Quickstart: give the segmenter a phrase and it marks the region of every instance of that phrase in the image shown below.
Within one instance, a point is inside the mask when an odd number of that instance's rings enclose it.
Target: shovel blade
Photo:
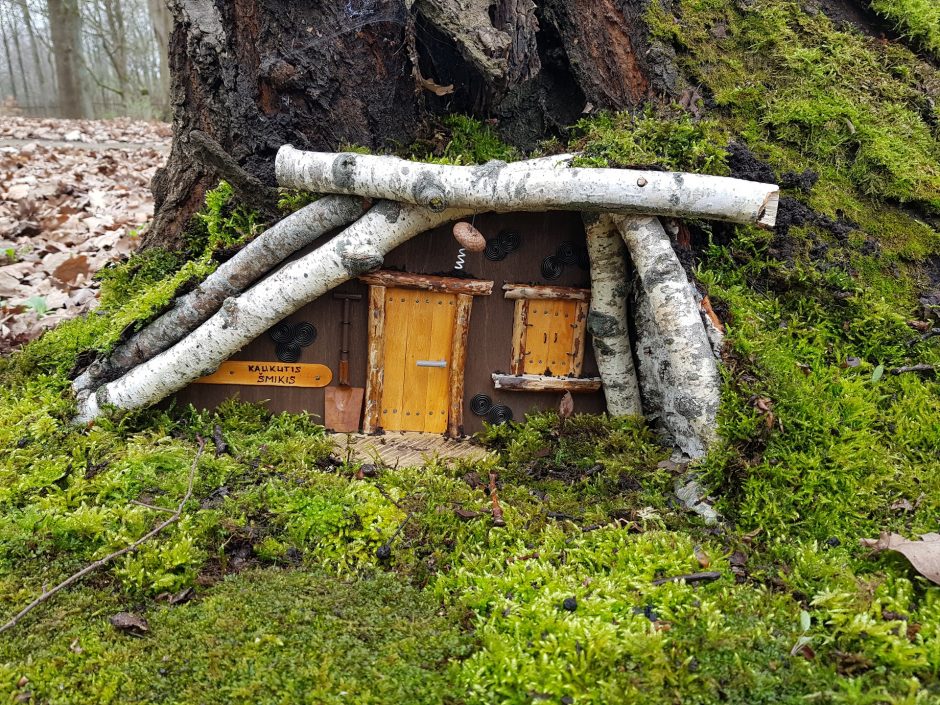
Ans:
[[[335,432],[348,433],[359,432],[364,393],[364,389],[345,386],[332,386],[325,389],[325,404],[324,425]]]

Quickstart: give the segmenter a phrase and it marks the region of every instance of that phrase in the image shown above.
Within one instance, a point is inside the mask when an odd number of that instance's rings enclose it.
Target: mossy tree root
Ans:
[[[320,199],[284,218],[259,236],[222,265],[194,290],[176,300],[172,308],[119,346],[107,357],[94,362],[73,383],[73,388],[79,395],[117,378],[136,366],[170,348],[217,312],[227,298],[238,295],[288,256],[312,243],[330,230],[347,225],[363,214],[362,199],[343,196],[329,196]]]

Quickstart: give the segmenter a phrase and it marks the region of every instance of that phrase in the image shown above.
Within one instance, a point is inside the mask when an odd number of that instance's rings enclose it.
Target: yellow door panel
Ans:
[[[528,301],[528,313],[524,347],[525,353],[524,374],[562,376],[578,373],[572,369],[576,335],[579,328],[577,309],[578,301],[566,300],[533,300]]]
[[[427,388],[425,400],[425,431],[431,433],[444,433],[447,429],[449,397],[450,368],[456,317],[456,296],[449,294],[433,294],[432,309],[432,320],[429,351],[426,359],[436,363],[442,360],[447,365],[443,367],[435,367],[415,368],[427,375]]]
[[[387,430],[401,430],[402,400],[404,385],[405,361],[407,336],[411,307],[406,303],[410,294],[408,290],[389,288],[386,292],[385,310],[384,359],[384,381],[381,405],[380,425]]]
[[[385,363],[381,418],[383,428],[390,431],[417,431],[443,433],[447,429],[449,393],[449,370],[456,315],[456,295],[408,289],[390,288],[386,297]]]

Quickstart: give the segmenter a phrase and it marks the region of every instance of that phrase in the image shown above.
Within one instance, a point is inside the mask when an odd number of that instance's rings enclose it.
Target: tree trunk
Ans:
[[[668,59],[649,42],[642,18],[646,0],[494,0],[354,0],[332,3],[297,3],[286,0],[169,0],[175,23],[170,43],[171,99],[174,111],[174,143],[167,164],[154,178],[155,217],[142,245],[180,246],[184,229],[219,174],[192,157],[185,140],[191,130],[203,130],[251,174],[274,186],[274,160],[278,147],[289,142],[300,149],[334,151],[344,144],[357,144],[376,149],[393,144],[407,144],[424,135],[436,116],[456,112],[497,119],[505,140],[527,148],[573,124],[586,108],[629,108],[638,106],[652,92],[670,92],[668,81],[646,77],[668,75]]]
[[[87,116],[88,108],[82,84],[81,73],[82,58],[81,49],[81,18],[77,0],[47,0],[47,6],[53,47],[58,89],[59,114],[64,118],[82,118]]]
[[[33,64],[38,78],[40,89],[40,94],[44,99],[46,82],[39,51],[38,38],[34,27],[28,2],[25,0],[18,0],[18,5],[23,16],[28,35]]]
[[[20,38],[19,18],[14,19],[13,6],[7,7],[7,13],[12,29],[12,37],[14,49],[16,56],[23,89],[23,97],[24,107],[29,107],[32,103],[31,99],[30,78],[26,70]]]
[[[118,85],[118,89],[125,114],[128,108],[129,88],[129,79],[127,49],[127,31],[121,3],[115,0],[105,0],[104,5],[108,36],[102,45],[114,70]]]
[[[11,94],[14,101],[18,102],[19,96],[17,88],[16,73],[13,64],[5,19],[0,14],[0,40],[2,40],[3,48],[9,76],[10,78]],[[21,80],[24,78],[21,75]]]
[[[169,61],[169,41],[173,26],[173,17],[165,0],[148,0],[148,10],[155,39],[159,53],[159,90],[153,99],[153,103],[156,116],[164,120],[170,120],[172,116],[170,105],[171,79]]]

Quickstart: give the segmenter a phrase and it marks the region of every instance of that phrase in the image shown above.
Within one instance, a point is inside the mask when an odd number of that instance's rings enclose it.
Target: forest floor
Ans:
[[[169,152],[170,128],[168,124],[120,119],[98,121],[47,119],[0,116],[0,353],[22,344],[58,323],[92,309],[97,303],[97,287],[92,276],[105,265],[126,258],[136,247],[136,233],[152,216],[152,198],[148,183]]]

